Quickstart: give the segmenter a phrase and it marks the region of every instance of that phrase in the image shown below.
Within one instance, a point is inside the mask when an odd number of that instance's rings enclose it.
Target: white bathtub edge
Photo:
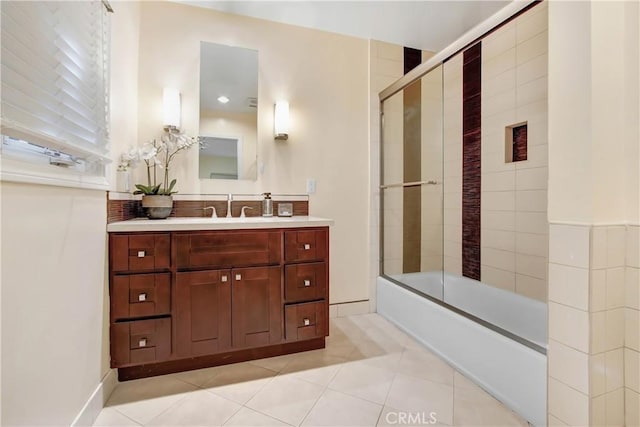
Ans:
[[[377,312],[451,364],[459,371],[471,379],[529,422],[537,427],[546,425],[547,360],[546,356],[499,334],[422,297],[415,294],[379,276],[377,280]],[[429,328],[434,323],[438,328]]]

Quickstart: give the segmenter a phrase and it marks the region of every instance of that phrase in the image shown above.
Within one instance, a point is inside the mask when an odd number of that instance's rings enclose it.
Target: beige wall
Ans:
[[[242,164],[238,169],[239,179],[249,179],[254,180],[257,175],[257,143],[257,128],[256,115],[251,113],[230,113],[218,111],[200,111],[200,117],[199,136],[236,137],[242,137]]]
[[[331,232],[331,278],[330,301],[334,303],[368,299],[369,244],[368,207],[368,133],[368,44],[365,40],[238,16],[167,2],[142,2],[141,10],[140,54],[138,92],[138,141],[147,140],[161,133],[161,100],[162,88],[169,85],[178,88],[182,95],[182,124],[187,133],[198,134],[199,101],[198,96],[200,41],[206,41],[254,49],[259,53],[258,159],[265,167],[256,182],[198,181],[196,149],[177,159],[175,166],[178,190],[184,193],[260,193],[267,190],[276,193],[305,193],[307,177],[317,179],[317,193],[310,196],[311,214],[336,220]],[[291,127],[289,141],[279,142],[273,140],[273,104],[280,98],[289,100],[291,108]]]
[[[104,335],[106,242],[106,197],[103,191],[80,190],[4,182],[2,186],[2,349],[2,425],[70,425],[96,388],[105,373],[106,340]]]

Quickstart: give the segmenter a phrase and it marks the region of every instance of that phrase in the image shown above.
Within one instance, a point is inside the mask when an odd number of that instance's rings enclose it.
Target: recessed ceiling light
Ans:
[[[229,102],[229,98],[223,95],[217,98],[217,100],[221,103],[225,104]]]

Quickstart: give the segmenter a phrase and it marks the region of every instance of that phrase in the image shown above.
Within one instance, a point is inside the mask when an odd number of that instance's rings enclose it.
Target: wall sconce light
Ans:
[[[274,116],[274,131],[276,140],[288,140],[289,124],[289,105],[288,101],[277,101],[275,105]]]
[[[165,130],[169,131],[173,130],[177,130],[180,128],[181,110],[181,104],[180,93],[177,89],[165,87],[163,90],[163,123]]]

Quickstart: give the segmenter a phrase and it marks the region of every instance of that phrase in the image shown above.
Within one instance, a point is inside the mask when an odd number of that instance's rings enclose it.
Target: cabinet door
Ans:
[[[239,348],[246,347],[257,347],[280,343],[282,339],[282,311],[281,288],[281,268],[277,266],[236,269],[232,270],[232,287],[233,347]]]
[[[170,238],[168,233],[158,234],[141,233],[139,234],[110,234],[110,258],[111,268],[113,272],[130,271],[142,271],[168,269],[170,266]]]
[[[229,349],[231,342],[231,294],[230,287],[231,279],[229,270],[210,270],[208,271],[186,272],[178,272],[176,278],[175,311],[176,351],[178,357],[196,356],[216,353]]]

